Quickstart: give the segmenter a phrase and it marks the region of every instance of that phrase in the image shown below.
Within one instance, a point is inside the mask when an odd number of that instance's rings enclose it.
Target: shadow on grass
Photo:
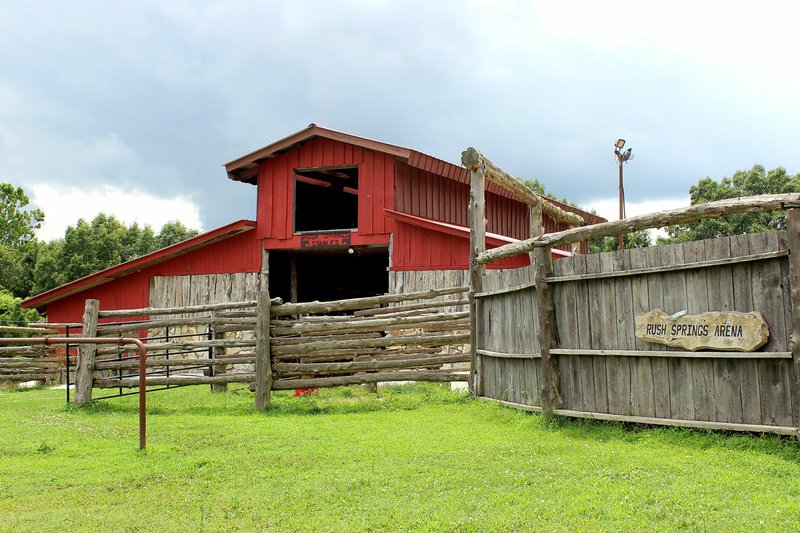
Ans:
[[[547,431],[557,432],[571,439],[599,442],[621,442],[633,444],[644,444],[683,450],[687,449],[698,450],[716,449],[730,451],[745,451],[762,453],[800,464],[800,437],[767,434],[648,425],[597,420],[555,417],[549,421],[541,421],[542,428]],[[534,416],[541,417],[541,415],[530,413]]]
[[[446,385],[424,383],[380,387],[378,394],[366,392],[362,387],[341,387],[330,389],[320,389],[319,394],[294,397],[292,391],[277,391],[272,394],[272,407],[261,413],[255,413],[253,409],[254,395],[244,386],[230,389],[225,393],[213,393],[197,389],[203,386],[156,391],[147,394],[147,414],[162,416],[198,415],[217,416],[248,416],[253,415],[273,417],[280,416],[305,416],[366,413],[382,411],[409,411],[432,405],[452,405],[469,401],[468,394],[454,392]],[[127,414],[138,413],[138,396],[96,400],[86,407],[78,409],[71,405],[66,410],[88,414],[107,414],[112,413]]]

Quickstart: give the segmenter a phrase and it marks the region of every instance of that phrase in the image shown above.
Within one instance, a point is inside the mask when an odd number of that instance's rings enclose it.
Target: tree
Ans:
[[[626,234],[624,240],[626,248],[641,248],[651,246],[651,239],[649,233],[645,230]],[[596,253],[619,250],[619,238],[615,236],[613,237],[608,237],[595,241],[589,242],[589,253]],[[524,180],[525,185],[541,196],[556,199],[555,195],[547,191],[545,186],[537,179],[532,180]],[[560,202],[571,206],[580,208],[577,204],[562,197]],[[594,210],[590,211],[595,214]]]
[[[160,249],[182,241],[195,236],[199,233],[197,230],[187,228],[182,222],[175,220],[177,221],[169,221],[163,225],[159,234],[156,238],[156,246],[154,249]]]
[[[44,219],[44,215],[39,209],[26,210],[25,208],[29,203],[29,198],[21,187],[15,187],[8,183],[0,183],[0,245],[8,246],[15,249],[22,245],[35,239],[35,230],[41,227],[41,223]]]
[[[625,248],[643,248],[651,245],[651,239],[647,230],[642,230],[625,234],[624,238]],[[619,236],[610,236],[589,243],[589,253],[598,253],[602,252],[615,251],[619,249]]]
[[[197,234],[196,230],[186,228],[182,223],[175,221],[166,223],[159,234],[155,234],[149,225],[140,226],[135,223],[128,227],[115,217],[100,213],[90,222],[80,218],[74,226],[67,227],[64,238],[40,244],[38,248],[31,282],[34,293],[39,293],[99,271],[136,258]]]
[[[27,296],[30,292],[32,281],[33,261],[37,244],[35,237],[35,230],[41,227],[41,223],[44,219],[44,215],[39,209],[26,209],[29,203],[29,198],[21,187],[15,187],[8,183],[0,183],[0,288],[5,288],[16,296],[21,297]]]
[[[34,310],[22,309],[19,304],[21,300],[13,295],[8,291],[4,289],[0,289],[0,325],[7,326],[24,326],[32,322],[40,321],[43,318]],[[16,337],[20,335],[13,333],[0,334],[0,337]]]
[[[751,169],[736,171],[730,179],[726,177],[717,182],[708,176],[689,188],[691,205],[695,205],[723,199],[766,194],[778,194],[794,192],[800,192],[800,173],[790,176],[783,167],[778,167],[767,172],[762,165],[754,165]],[[782,229],[786,227],[785,213],[779,211],[763,213],[744,213],[712,219],[707,219],[686,224],[667,227],[668,238],[660,238],[658,243],[673,243]]]

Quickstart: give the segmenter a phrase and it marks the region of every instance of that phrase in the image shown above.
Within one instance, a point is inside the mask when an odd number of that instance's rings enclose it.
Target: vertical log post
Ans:
[[[75,406],[83,406],[89,404],[92,398],[93,378],[95,362],[95,358],[97,350],[96,344],[81,344],[79,348],[79,358],[75,375],[76,392],[75,397]],[[99,300],[89,299],[85,303],[85,311],[83,317],[82,337],[96,337],[99,311]]]
[[[792,381],[790,388],[792,395],[791,401],[792,417],[794,426],[800,426],[800,208],[791,208],[786,210],[788,226],[787,231],[788,237],[792,315],[792,327],[790,341],[793,362],[790,377]]]
[[[481,372],[480,360],[477,353],[480,337],[478,329],[480,322],[479,317],[480,303],[475,294],[482,291],[485,266],[477,261],[478,255],[484,252],[486,247],[485,242],[486,221],[485,210],[485,177],[478,152],[472,147],[462,153],[462,163],[470,172],[470,190],[469,209],[470,231],[470,290],[469,294],[470,308],[470,366],[469,387],[472,394],[479,397],[482,393]]]
[[[270,343],[270,321],[271,303],[269,293],[265,291],[259,291],[257,297],[256,355],[256,360],[255,364],[256,376],[255,409],[260,411],[269,408],[271,404],[272,377]]]
[[[259,285],[258,290],[263,291],[269,292],[269,251],[262,248],[261,253],[261,264],[259,276]]]
[[[557,359],[550,354],[550,350],[557,346],[557,333],[555,321],[555,309],[551,289],[545,279],[552,273],[552,256],[551,247],[537,247],[531,254],[534,271],[534,284],[536,292],[539,329],[537,333],[541,356],[541,377],[542,381],[541,398],[542,407],[545,418],[551,417],[554,409],[560,405],[559,383],[560,379]],[[531,209],[531,232],[537,236],[544,233],[543,214],[541,206],[537,205]]]
[[[226,355],[226,351],[224,346],[216,346],[212,347],[214,360],[218,360]],[[213,367],[213,375],[215,376],[225,374],[227,371],[227,365],[223,364],[215,364]],[[227,392],[228,388],[227,383],[215,383],[211,385],[212,392]],[[225,336],[225,332],[218,332],[217,330],[218,326],[212,326],[213,340],[224,340]],[[216,319],[217,315],[216,312],[212,314]]]

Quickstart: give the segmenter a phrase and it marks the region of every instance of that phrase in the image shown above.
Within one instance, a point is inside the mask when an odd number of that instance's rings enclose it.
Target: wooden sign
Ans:
[[[738,312],[710,312],[694,315],[667,315],[662,309],[658,309],[637,316],[635,320],[635,335],[639,340],[690,350],[753,351],[766,344],[769,337],[769,327],[761,314],[757,312],[744,313]]]
[[[350,247],[351,232],[347,231],[331,232],[309,233],[301,234],[301,248],[345,247]]]

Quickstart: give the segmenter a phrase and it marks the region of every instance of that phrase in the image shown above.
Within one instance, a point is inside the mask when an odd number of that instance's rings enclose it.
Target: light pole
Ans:
[[[619,173],[619,183],[618,187],[619,195],[619,219],[624,220],[626,216],[625,211],[625,200],[623,178],[623,164],[633,158],[632,149],[628,148],[625,152],[621,151],[624,146],[626,141],[623,139],[618,139],[613,147],[615,147],[614,152],[618,161]],[[619,239],[619,249],[620,251],[624,250],[624,234],[620,234]]]

